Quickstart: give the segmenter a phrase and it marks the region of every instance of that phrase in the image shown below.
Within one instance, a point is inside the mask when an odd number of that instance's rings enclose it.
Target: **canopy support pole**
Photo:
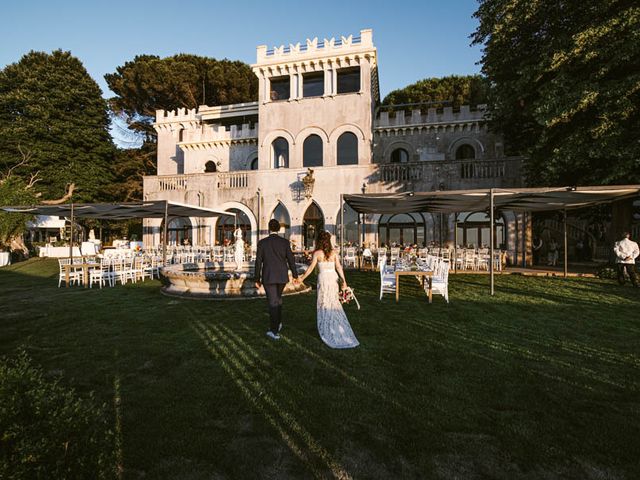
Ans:
[[[568,278],[568,264],[567,266],[568,258],[568,253],[567,224],[567,212],[565,208],[563,211],[563,225],[564,247],[564,262],[563,260],[564,266],[564,278]]]
[[[522,259],[523,257],[522,266],[525,269],[527,265],[526,248],[527,230],[528,226],[528,213],[523,211],[522,234]]]
[[[74,206],[73,201],[70,206],[71,210],[70,223],[70,231],[69,252],[69,256],[71,260],[71,263],[73,263],[73,247],[74,225]]]
[[[344,262],[344,247],[345,249],[344,242],[344,195],[340,193],[340,246],[339,250],[340,250],[341,262],[343,269],[345,265]]]
[[[458,213],[454,211],[454,254],[453,259],[454,269],[453,267],[454,273],[457,273],[457,252],[458,238],[457,227]]]
[[[164,221],[163,242],[163,266],[167,266],[167,253],[168,231],[168,201],[165,201]]]
[[[490,273],[490,295],[494,296],[494,244],[495,240],[494,235],[494,190],[492,187],[490,190],[490,257],[489,261]]]

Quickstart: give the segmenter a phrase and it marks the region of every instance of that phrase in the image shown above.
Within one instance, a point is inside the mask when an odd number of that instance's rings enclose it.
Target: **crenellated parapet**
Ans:
[[[239,117],[244,117],[258,114],[257,102],[249,102],[245,103],[217,106],[213,106],[202,105],[194,109],[179,108],[175,110],[156,110],[156,116],[154,127],[158,133],[165,132],[173,132],[181,130],[195,132],[201,130],[206,130],[210,125],[205,125],[205,122],[217,122]],[[238,131],[243,130],[244,127],[240,129],[236,127]]]
[[[264,45],[257,46],[257,63],[251,66],[258,76],[265,76],[282,75],[296,72],[317,71],[332,67],[339,68],[358,65],[365,59],[373,68],[376,64],[376,50],[373,44],[372,29],[361,30],[358,36],[351,35],[344,37],[320,40],[317,38],[307,39],[305,43],[299,43],[270,48]]]
[[[257,144],[258,134],[258,124],[243,124],[239,127],[235,125],[231,125],[228,129],[220,125],[209,125],[205,124],[200,128],[190,131],[186,131],[182,141],[177,145],[184,151],[209,149],[215,146],[238,144]]]
[[[403,131],[416,128],[423,129],[473,131],[483,128],[486,121],[486,105],[479,105],[473,109],[468,105],[462,105],[458,110],[452,107],[434,108],[429,108],[425,111],[419,108],[410,110],[380,110],[374,121],[374,129],[379,132]],[[393,105],[387,108],[392,109]]]

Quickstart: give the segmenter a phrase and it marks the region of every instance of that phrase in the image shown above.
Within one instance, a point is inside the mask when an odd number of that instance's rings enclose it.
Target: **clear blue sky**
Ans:
[[[469,36],[474,30],[477,22],[471,17],[477,6],[476,0],[367,0],[327,0],[314,2],[234,0],[111,1],[77,0],[19,0],[3,5],[0,35],[0,67],[16,62],[30,50],[51,51],[57,49],[69,50],[82,61],[89,73],[98,83],[107,97],[111,95],[102,77],[138,54],[172,55],[178,53],[190,53],[218,58],[228,58],[254,64],[257,45],[264,44],[270,46],[293,43],[317,36],[321,38],[359,33],[360,29],[372,28],[374,43],[378,50],[381,96],[423,78],[459,74],[478,73],[479,47],[469,47]]]

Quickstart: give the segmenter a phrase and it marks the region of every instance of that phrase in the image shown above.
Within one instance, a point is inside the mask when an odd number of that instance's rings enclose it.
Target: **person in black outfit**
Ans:
[[[289,280],[288,270],[291,270],[294,279],[294,283],[298,284],[298,274],[296,270],[295,262],[289,241],[281,237],[277,233],[280,229],[280,224],[275,218],[269,221],[269,236],[259,241],[257,247],[254,276],[256,288],[260,289],[263,285],[267,297],[270,319],[270,329],[266,335],[275,340],[280,339],[279,332],[282,327],[282,293]]]

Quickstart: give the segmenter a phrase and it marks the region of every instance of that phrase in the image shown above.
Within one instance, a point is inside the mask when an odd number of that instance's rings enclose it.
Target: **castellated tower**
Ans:
[[[313,167],[371,163],[372,120],[374,107],[379,98],[378,87],[376,50],[373,45],[371,29],[361,30],[360,35],[320,40],[316,38],[300,43],[268,49],[265,45],[257,47],[257,61],[252,67],[259,80],[259,112],[258,153],[260,169]]]

